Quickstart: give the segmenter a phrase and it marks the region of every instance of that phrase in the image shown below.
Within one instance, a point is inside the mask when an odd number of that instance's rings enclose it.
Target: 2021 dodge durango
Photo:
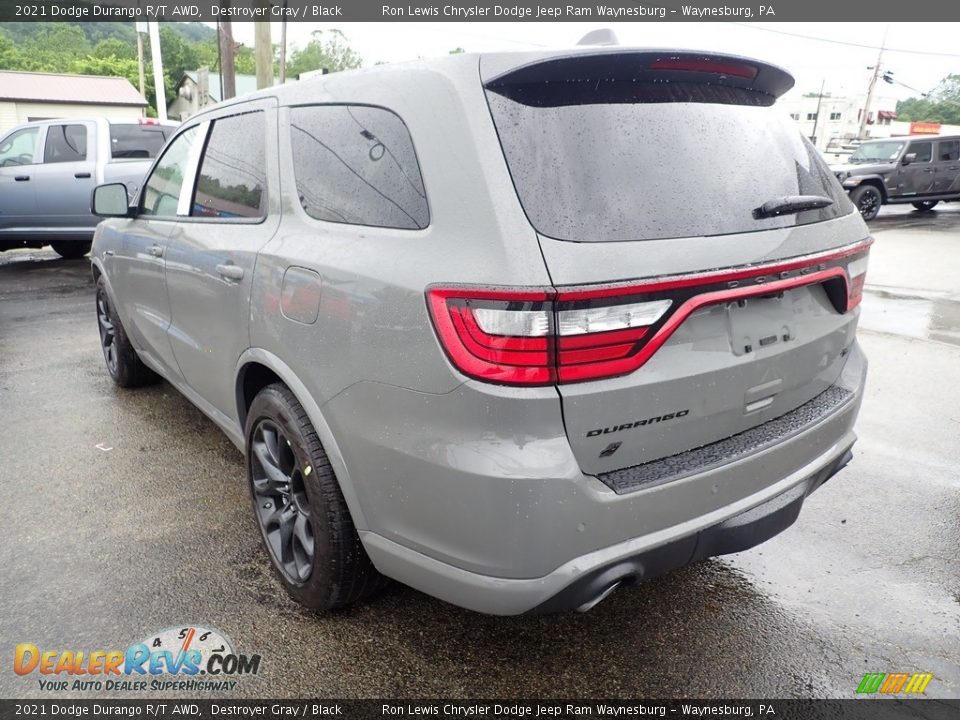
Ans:
[[[374,593],[389,577],[463,607],[498,614],[589,608],[613,590],[703,558],[750,548],[790,526],[806,497],[848,462],[867,366],[855,336],[870,240],[863,221],[813,147],[770,108],[794,82],[785,71],[757,60],[685,51],[581,48],[573,51],[468,55],[334,74],[223,103],[186,121],[157,159],[132,208],[122,186],[99,186],[93,199],[100,223],[92,254],[100,337],[108,371],[120,386],[131,387],[164,377],[213,420],[245,454],[253,511],[271,562],[292,597],[314,609],[344,606]]]

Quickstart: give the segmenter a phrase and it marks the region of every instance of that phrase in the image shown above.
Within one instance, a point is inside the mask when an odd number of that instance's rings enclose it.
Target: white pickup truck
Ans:
[[[0,138],[0,251],[21,247],[38,248],[49,244],[62,257],[80,257],[89,251],[94,231],[99,219],[90,212],[92,190],[101,183],[125,182],[131,200],[135,197],[143,178],[175,126],[162,124],[146,119],[136,122],[97,118],[34,121],[17,126]]]

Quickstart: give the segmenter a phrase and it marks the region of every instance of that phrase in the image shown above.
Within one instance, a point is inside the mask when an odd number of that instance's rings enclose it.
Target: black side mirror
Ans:
[[[908,165],[915,161],[917,156],[916,153],[907,153],[903,158],[901,163],[904,167]]]
[[[91,206],[92,214],[103,217],[127,217],[131,216],[126,186],[122,183],[110,183],[96,187],[93,192]]]

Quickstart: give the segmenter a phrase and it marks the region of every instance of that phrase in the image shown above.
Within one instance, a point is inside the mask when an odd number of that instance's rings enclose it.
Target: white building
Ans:
[[[0,133],[27,121],[61,118],[84,118],[102,116],[114,119],[128,119],[134,122],[143,115],[148,103],[127,79],[119,77],[74,75],[10,71],[0,71]]]
[[[825,150],[830,145],[844,144],[858,137],[866,96],[841,97],[825,95],[821,98],[815,95],[786,98],[776,104],[797,123],[804,135],[812,140],[818,149]],[[864,134],[868,137],[890,137],[895,124],[897,99],[875,95],[868,113]]]

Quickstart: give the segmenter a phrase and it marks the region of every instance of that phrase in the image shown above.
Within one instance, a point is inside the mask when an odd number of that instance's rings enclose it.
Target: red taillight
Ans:
[[[550,333],[551,316],[548,290],[496,290],[435,288],[428,291],[429,308],[441,343],[454,366],[466,375],[482,380],[514,385],[548,385],[557,381],[553,363]],[[502,334],[489,330],[512,330],[520,334]],[[499,327],[490,327],[496,324],[499,315],[503,317]],[[537,325],[538,316],[542,317],[542,330]]]
[[[467,376],[505,384],[542,385],[622,374],[651,326],[661,318],[673,302],[668,300],[618,302],[605,300],[594,302],[581,299],[566,301],[563,294],[550,290],[486,290],[435,288],[428,291],[428,303],[441,343],[454,365]]]
[[[852,311],[861,300],[867,265],[867,252],[872,239],[840,249],[764,265],[654,279],[636,283],[583,288],[430,288],[427,292],[428,307],[443,349],[455,367],[469,377],[502,384],[531,386],[584,381],[625,375],[638,369],[661,347],[686,318],[698,308],[758,296],[774,295],[800,286],[824,284],[838,312]]]
[[[650,69],[657,70],[668,70],[698,72],[726,75],[751,79],[755,78],[758,72],[757,68],[749,65],[709,59],[705,58],[680,57],[659,58],[651,63]]]

